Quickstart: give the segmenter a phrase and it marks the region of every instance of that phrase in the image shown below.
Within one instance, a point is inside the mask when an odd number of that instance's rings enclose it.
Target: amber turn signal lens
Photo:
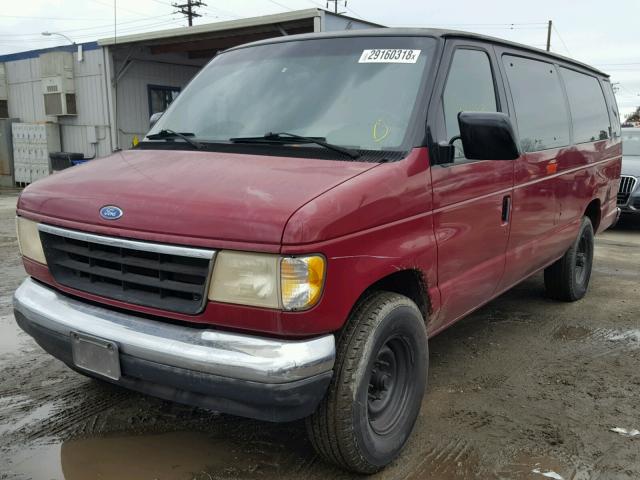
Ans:
[[[322,256],[314,255],[315,256],[297,257],[286,257],[281,259],[281,286],[282,304],[285,310],[303,310],[313,307],[318,301],[322,293],[325,277],[325,271],[326,269],[325,260]]]

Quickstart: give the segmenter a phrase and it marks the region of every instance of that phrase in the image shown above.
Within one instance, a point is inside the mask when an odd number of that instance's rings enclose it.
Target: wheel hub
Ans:
[[[411,368],[410,356],[405,342],[399,339],[392,339],[382,346],[378,352],[369,378],[367,403],[369,424],[376,433],[383,435],[393,428],[401,415],[409,389],[408,374]]]
[[[583,234],[579,241],[575,259],[575,267],[576,283],[581,284],[585,281],[587,273],[587,268],[589,248],[587,240]]]

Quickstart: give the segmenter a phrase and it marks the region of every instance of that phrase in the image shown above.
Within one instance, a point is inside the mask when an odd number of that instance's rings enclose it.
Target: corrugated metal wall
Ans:
[[[141,59],[135,59],[118,82],[117,91],[117,110],[119,137],[121,148],[130,148],[134,134],[141,139],[149,129],[149,119],[150,115],[148,101],[148,85],[157,85],[183,88],[200,69],[200,66],[181,65]],[[117,63],[117,71],[121,66]]]
[[[61,127],[62,149],[71,152],[81,152],[88,156],[93,155],[93,147],[87,140],[87,127],[96,127],[98,142],[98,156],[104,156],[111,153],[109,126],[105,92],[103,60],[102,48],[84,51],[84,62],[77,62],[74,52],[74,73],[78,116],[57,117]],[[9,103],[9,116],[18,118],[23,122],[44,122],[52,119],[46,117],[44,111],[44,101],[41,88],[40,75],[40,62],[39,57],[6,62]]]

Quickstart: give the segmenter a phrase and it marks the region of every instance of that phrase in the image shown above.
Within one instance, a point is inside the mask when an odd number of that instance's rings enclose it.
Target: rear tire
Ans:
[[[572,302],[583,298],[587,291],[592,270],[594,247],[594,233],[591,221],[588,217],[583,217],[576,241],[567,251],[561,259],[545,269],[544,278],[547,293],[552,299],[568,302]]]
[[[381,470],[398,456],[411,432],[420,409],[426,385],[428,364],[428,346],[424,319],[416,304],[405,296],[388,292],[377,292],[364,299],[355,309],[338,339],[336,361],[333,377],[327,393],[317,410],[306,422],[308,435],[318,454],[328,461],[354,472],[368,474]]]

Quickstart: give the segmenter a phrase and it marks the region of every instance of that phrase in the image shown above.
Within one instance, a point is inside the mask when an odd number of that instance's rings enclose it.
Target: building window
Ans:
[[[159,112],[164,112],[181,91],[180,87],[163,86],[155,85],[148,85],[149,115],[149,116]]]

